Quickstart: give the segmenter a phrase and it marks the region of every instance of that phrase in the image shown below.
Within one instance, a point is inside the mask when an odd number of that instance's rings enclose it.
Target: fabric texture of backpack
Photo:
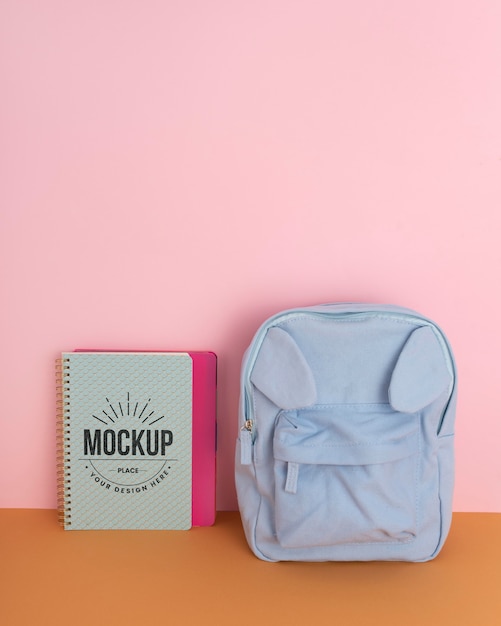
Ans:
[[[242,368],[239,432],[236,450],[236,484],[239,508],[247,541],[254,554],[265,561],[355,561],[378,560],[426,561],[435,557],[443,546],[451,524],[454,474],[454,427],[456,396],[456,376],[453,356],[447,339],[435,323],[410,310],[394,306],[362,304],[332,304],[285,311],[269,319],[261,326],[244,356]]]

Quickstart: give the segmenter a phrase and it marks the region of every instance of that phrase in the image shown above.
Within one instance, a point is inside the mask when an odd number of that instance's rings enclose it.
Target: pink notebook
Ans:
[[[194,526],[208,526],[213,524],[215,520],[215,506],[216,452],[217,435],[216,430],[216,355],[211,352],[189,352],[193,362],[193,458],[192,462],[193,472],[193,487],[192,518]]]
[[[185,351],[191,358],[193,367],[192,406],[192,526],[211,526],[215,520],[216,507],[215,503],[216,481],[216,399],[217,357],[213,352],[201,351]],[[112,353],[135,352],[170,352],[168,351],[139,351],[92,349],[78,349],[74,352],[98,353],[108,352]]]

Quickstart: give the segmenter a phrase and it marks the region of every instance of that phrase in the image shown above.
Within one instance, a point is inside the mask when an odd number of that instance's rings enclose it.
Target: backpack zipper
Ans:
[[[247,419],[241,429],[240,438],[240,461],[242,465],[250,465],[252,462],[252,457],[253,435],[252,429],[253,427],[253,422],[251,419]]]

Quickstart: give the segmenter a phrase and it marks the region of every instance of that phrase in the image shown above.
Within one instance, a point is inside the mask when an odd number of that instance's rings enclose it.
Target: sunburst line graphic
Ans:
[[[145,415],[146,410],[149,406],[152,398],[148,398],[138,415],[139,401],[132,402],[133,410],[131,404],[131,396],[130,392],[127,392],[127,399],[122,401],[118,401],[118,412],[114,407],[108,397],[105,398],[114,416],[102,409],[102,412],[106,419],[94,414],[92,414],[92,417],[106,425],[114,424],[122,418],[125,417],[134,417],[143,424],[146,424],[150,426],[165,418],[165,414],[157,417],[148,423],[148,421],[156,412],[155,408]]]
[[[141,423],[145,424],[144,423],[156,412],[154,410],[150,412]]]
[[[151,421],[149,425],[150,425],[150,426],[159,421],[165,417],[165,415],[162,415],[162,416],[155,419],[156,420]]]
[[[106,425],[108,425],[108,422],[107,422],[103,420],[97,416],[93,414],[92,417],[93,417],[97,420]]]
[[[106,401],[107,401],[114,414],[117,419],[119,419],[119,417],[115,409],[108,398],[109,397],[106,397]]]
[[[149,403],[151,400],[151,398],[149,398],[142,410],[138,417],[139,421],[140,420]]]

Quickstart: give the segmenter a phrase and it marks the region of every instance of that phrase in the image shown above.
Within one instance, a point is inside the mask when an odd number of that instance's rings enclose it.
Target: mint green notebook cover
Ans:
[[[60,463],[60,516],[65,528],[73,530],[96,529],[164,529],[183,530],[191,527],[192,515],[192,359],[186,353],[63,353],[61,362],[62,408],[61,414]]]

